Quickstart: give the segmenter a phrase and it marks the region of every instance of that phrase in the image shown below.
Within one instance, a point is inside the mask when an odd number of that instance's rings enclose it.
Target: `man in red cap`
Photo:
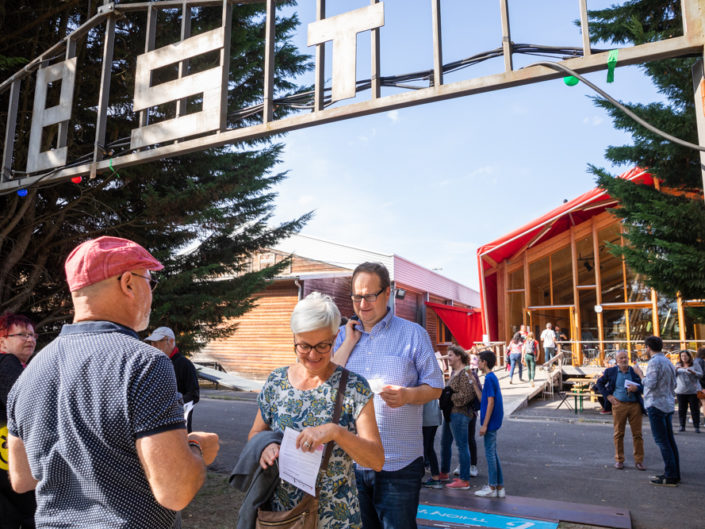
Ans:
[[[59,336],[36,356],[15,384],[8,399],[9,470],[13,488],[19,493],[36,488],[37,508],[35,519],[37,527],[131,527],[170,528],[174,522],[175,512],[184,508],[203,484],[207,465],[214,460],[219,447],[217,434],[200,432],[186,433],[182,407],[170,359],[139,339],[137,333],[148,326],[155,280],[150,273],[164,267],[140,245],[126,239],[103,237],[82,243],[66,258],[65,271],[75,310],[74,323],[64,326]]]

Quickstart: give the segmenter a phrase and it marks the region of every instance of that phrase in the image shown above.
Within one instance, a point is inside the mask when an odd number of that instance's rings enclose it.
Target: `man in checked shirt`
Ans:
[[[354,310],[360,321],[351,320],[339,333],[334,346],[334,361],[365,377],[375,392],[375,413],[385,453],[385,464],[381,472],[356,466],[356,479],[364,529],[402,529],[417,528],[416,519],[421,483],[424,473],[422,427],[422,414],[423,404],[440,396],[443,385],[443,377],[426,330],[417,324],[393,315],[388,305],[391,293],[389,271],[380,263],[365,262],[353,271],[351,294]]]

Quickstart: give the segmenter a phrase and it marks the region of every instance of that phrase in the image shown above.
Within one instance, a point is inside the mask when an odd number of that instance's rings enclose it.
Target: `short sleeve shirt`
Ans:
[[[174,429],[185,428],[182,407],[170,359],[158,350],[140,341],[133,331],[115,323],[93,321],[64,326],[60,335],[37,355],[24,371],[11,391],[8,404],[8,428],[10,433],[24,442],[32,475],[38,480],[36,521],[37,527],[88,528],[169,528],[174,523],[174,513],[158,504],[153,495],[137,454],[135,443],[139,438]]]
[[[444,386],[443,376],[435,356],[428,334],[425,329],[417,324],[395,316],[388,311],[385,317],[368,332],[358,325],[362,335],[352,352],[346,365],[348,369],[363,376],[368,380],[379,379],[386,385],[396,385],[406,387],[417,387],[424,384],[440,389]],[[394,471],[402,469],[423,455],[423,437],[418,433],[422,431],[423,405],[409,404],[396,408],[390,408],[378,394],[374,398],[376,418],[385,453],[384,471]],[[338,350],[345,338],[345,327],[341,327],[333,349]]]
[[[283,431],[288,427],[297,431],[331,422],[337,395],[337,390],[343,370],[339,366],[327,381],[312,390],[298,390],[288,380],[288,367],[282,367],[271,373],[258,398],[258,403],[263,420],[273,431]],[[349,455],[335,444],[325,474],[321,471],[317,485],[321,488],[319,498],[319,527],[331,529],[360,528],[362,523],[353,467],[353,461]],[[365,406],[372,398],[372,393],[366,379],[351,372],[345,390],[339,424],[353,433],[357,432],[355,422]],[[279,511],[293,509],[303,498],[303,491],[281,479],[272,499],[273,510]]]
[[[488,431],[492,431],[497,430],[501,427],[503,418],[503,401],[499,382],[496,376],[493,372],[488,372],[485,377],[482,394],[481,405],[481,424],[484,424],[489,398],[494,396],[494,405],[488,426]]]

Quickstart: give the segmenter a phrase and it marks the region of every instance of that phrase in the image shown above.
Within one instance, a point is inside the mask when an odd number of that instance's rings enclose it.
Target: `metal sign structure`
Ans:
[[[428,70],[428,88],[414,88],[382,97],[381,89],[379,28],[384,25],[384,1],[371,0],[369,5],[326,18],[325,0],[317,0],[317,20],[308,25],[308,46],[315,46],[315,91],[301,96],[310,109],[282,119],[273,119],[273,108],[278,102],[273,89],[276,0],[163,0],[154,2],[103,3],[96,15],[0,85],[0,94],[9,92],[0,182],[0,194],[35,185],[42,185],[80,176],[94,177],[97,173],[320,124],[432,102],[558,78],[566,74],[541,64],[514,70],[513,56],[519,49],[511,40],[508,0],[498,0],[502,27],[500,55],[504,58],[504,72],[444,84],[441,20],[441,0],[431,0],[434,66]],[[228,84],[232,10],[253,3],[266,3],[264,70],[264,93],[260,104],[241,111],[243,115],[260,115],[260,123],[244,127],[227,127],[227,93],[238,88]],[[111,72],[114,58],[116,25],[118,18],[138,11],[147,15],[144,53],[136,58],[132,111],[139,116],[125,153],[106,155],[105,142],[110,119]],[[103,27],[103,54],[92,157],[71,161],[67,142],[69,127],[76,126],[72,114],[75,85],[81,66],[76,56],[76,42],[98,27]],[[683,35],[670,39],[619,49],[619,66],[686,55],[703,55],[705,0],[682,0]],[[574,57],[556,63],[582,74],[608,68],[609,52],[590,49],[586,0],[577,0],[582,30],[582,49],[577,49]],[[15,167],[19,94],[26,87],[34,88],[34,101],[25,168]],[[158,10],[182,9],[181,41],[155,49]],[[372,55],[370,80],[363,83],[356,79],[356,37],[361,32],[370,32]],[[191,9],[209,7],[223,10],[219,28],[191,36],[190,32]],[[219,53],[219,65],[196,73],[188,73],[188,60],[206,53]],[[150,109],[169,103],[178,104],[175,117],[150,124]],[[178,78],[152,86],[153,72],[174,64],[178,64]],[[332,86],[324,86],[325,43],[332,41]],[[54,146],[42,149],[42,134],[47,127],[58,127]],[[52,83],[61,85],[57,104],[47,108],[47,93]],[[186,99],[197,96],[201,101],[201,111],[186,113]],[[705,121],[699,100],[698,122],[701,144],[705,142]],[[694,72],[694,83],[700,95],[703,69]],[[347,104],[330,105],[351,98],[357,99]],[[700,153],[705,168],[705,153]]]

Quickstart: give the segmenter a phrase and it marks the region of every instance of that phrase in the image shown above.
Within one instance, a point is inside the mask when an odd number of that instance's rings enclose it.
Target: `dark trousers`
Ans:
[[[695,429],[699,429],[700,423],[699,401],[696,394],[676,394],[678,405],[678,411],[680,424],[681,428],[685,428],[688,406],[690,406],[691,414]]]
[[[648,415],[654,440],[661,452],[665,467],[664,474],[666,478],[681,480],[678,450],[672,428],[672,412],[666,413],[651,405],[647,410]]]
[[[468,428],[468,440],[470,455],[470,464],[476,467],[477,463],[477,445],[475,437],[475,433],[478,413],[474,413],[469,423]]]
[[[9,481],[7,471],[0,470],[0,529],[35,529],[34,516],[36,508],[35,495],[34,491],[21,494],[17,494],[12,490]]]
[[[439,472],[439,468],[438,459],[434,447],[434,442],[436,433],[438,426],[422,426],[424,450],[424,458],[429,463],[432,476],[438,476]]]
[[[424,474],[423,458],[419,457],[404,468],[394,471],[380,471],[356,469],[355,473],[362,518],[363,529],[417,529],[416,519],[422,478]]]

